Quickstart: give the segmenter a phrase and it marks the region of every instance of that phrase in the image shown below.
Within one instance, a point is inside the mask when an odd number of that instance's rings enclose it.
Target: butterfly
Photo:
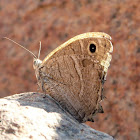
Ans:
[[[38,82],[39,87],[41,88],[44,93],[49,94],[53,98],[60,104],[62,108],[69,112],[74,118],[80,122],[93,121],[94,115],[97,113],[104,113],[102,106],[100,104],[104,96],[103,93],[103,86],[106,79],[108,69],[112,56],[111,54],[113,50],[113,46],[111,42],[111,38],[108,34],[101,32],[89,32],[82,34],[78,35],[70,39],[58,47],[48,55],[47,55],[43,61],[39,60],[40,52],[37,58],[33,53],[22,46],[22,47],[32,54],[34,58],[33,62],[33,66],[35,70],[35,74]],[[7,38],[15,43],[20,46],[21,45],[8,38]]]

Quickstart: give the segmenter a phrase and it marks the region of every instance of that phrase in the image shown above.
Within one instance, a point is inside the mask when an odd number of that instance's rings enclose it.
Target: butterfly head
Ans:
[[[23,46],[11,39],[6,37],[4,37],[4,38],[9,40],[16,44],[28,52],[32,55],[34,59],[33,60],[33,68],[35,69],[39,68],[39,67],[42,62],[39,58],[40,56],[41,47],[41,43],[40,41],[40,46],[39,50],[38,57],[29,50]]]
[[[40,59],[34,58],[33,61],[33,67],[34,69],[38,69],[42,62]]]

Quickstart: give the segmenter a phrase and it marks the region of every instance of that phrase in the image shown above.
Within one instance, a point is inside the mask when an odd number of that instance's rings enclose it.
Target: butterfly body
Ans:
[[[95,32],[88,32],[90,33],[85,33],[77,36],[69,40],[57,48],[51,53],[42,61],[38,59],[34,59],[34,67],[39,86],[43,91],[48,94],[52,97],[66,110],[75,118],[80,122],[93,121],[93,116],[97,113],[103,113],[102,105],[101,107],[100,102],[103,96],[102,94],[104,81],[105,81],[108,68],[110,64],[111,58],[111,52],[113,51],[113,47],[111,41],[111,37],[105,33]]]

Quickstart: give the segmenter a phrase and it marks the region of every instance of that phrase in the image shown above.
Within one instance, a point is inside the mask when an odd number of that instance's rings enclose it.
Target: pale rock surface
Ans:
[[[27,140],[31,139],[36,140],[113,140],[113,137],[112,137],[105,133],[98,131],[95,130],[84,124],[79,123],[70,115],[61,108],[58,103],[55,102],[51,97],[47,95],[46,98],[43,98],[44,94],[40,93],[35,93],[31,92],[29,93],[24,93],[18,94],[0,99],[0,140]]]

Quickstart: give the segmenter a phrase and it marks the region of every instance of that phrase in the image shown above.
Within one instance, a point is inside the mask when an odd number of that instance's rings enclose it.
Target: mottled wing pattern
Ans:
[[[93,115],[98,112],[102,112],[102,108],[99,103],[101,101],[102,95],[103,82],[107,72],[111,58],[110,52],[112,51],[112,45],[109,39],[105,37],[108,34],[101,33],[100,37],[96,37],[95,32],[92,37],[92,32],[88,38],[86,33],[80,38],[76,38],[71,41],[70,40],[59,47],[48,56],[44,59],[38,71],[37,70],[38,80],[39,84],[43,91],[44,91],[54,98],[55,100],[59,102],[62,107],[66,110],[80,122],[84,122],[88,120],[93,121]],[[96,51],[93,53],[89,51],[90,44],[94,44],[96,47]]]

